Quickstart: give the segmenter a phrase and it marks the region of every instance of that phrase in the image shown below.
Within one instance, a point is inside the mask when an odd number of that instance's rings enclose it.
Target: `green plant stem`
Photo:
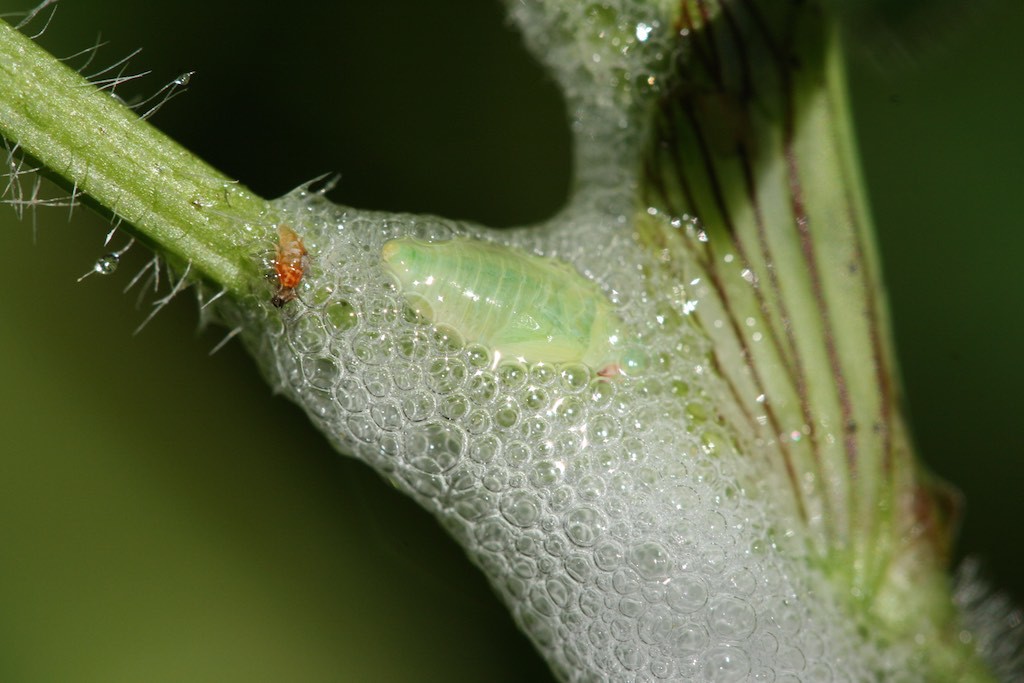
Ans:
[[[80,192],[132,226],[137,235],[163,253],[231,292],[241,292],[259,269],[251,255],[255,243],[270,236],[268,202],[203,162],[130,110],[108,92],[99,89],[9,25],[0,20],[0,134]]]
[[[892,642],[917,640],[921,661],[930,662],[929,680],[992,680],[972,649],[958,643],[957,615],[950,600],[946,571],[956,508],[956,496],[917,462],[903,416],[881,276],[851,128],[839,29],[826,3],[699,3],[683,16],[680,52],[690,55],[653,110],[654,130],[645,162],[641,205],[674,217],[699,216],[699,231],[678,230],[673,224],[641,214],[636,224],[642,240],[660,255],[676,282],[705,283],[707,291],[694,315],[712,342],[712,363],[724,381],[717,405],[737,435],[758,446],[759,465],[772,469],[789,486],[795,522],[822,571],[850,601],[850,613]],[[718,14],[699,11],[706,6],[722,8]]]

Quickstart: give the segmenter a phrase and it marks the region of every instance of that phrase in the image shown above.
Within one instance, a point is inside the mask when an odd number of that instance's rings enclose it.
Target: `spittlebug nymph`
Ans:
[[[453,327],[469,341],[480,343],[492,349],[496,361],[503,357],[532,362],[562,363],[583,362],[603,376],[618,375],[623,326],[610,303],[601,290],[566,263],[529,254],[510,247],[468,239],[430,243],[408,238],[390,240],[382,247],[382,260],[388,270],[396,277],[411,308],[433,322]]]
[[[271,301],[274,306],[280,308],[296,297],[295,289],[301,281],[304,271],[307,252],[301,239],[288,225],[280,224],[278,228],[279,239],[276,250],[274,265],[278,280],[279,287]]]

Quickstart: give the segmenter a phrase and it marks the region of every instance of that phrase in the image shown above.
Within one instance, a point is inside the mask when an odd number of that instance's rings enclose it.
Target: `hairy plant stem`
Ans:
[[[255,244],[271,236],[268,202],[216,170],[159,131],[106,91],[99,89],[5,22],[0,21],[0,134],[66,182],[77,195],[80,191],[128,225],[134,233],[166,255],[229,291],[240,293],[258,272],[251,255]]]

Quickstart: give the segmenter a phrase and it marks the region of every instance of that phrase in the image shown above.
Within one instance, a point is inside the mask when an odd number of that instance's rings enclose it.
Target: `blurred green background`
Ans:
[[[195,302],[183,295],[137,336],[131,334],[147,312],[120,290],[148,258],[141,248],[129,252],[118,274],[74,282],[102,253],[107,224],[84,210],[46,209],[21,222],[3,207],[0,230],[11,253],[0,273],[4,300],[0,328],[0,681],[550,681],[550,676],[480,577],[432,520],[358,463],[336,456],[295,407],[270,392],[236,342],[208,358],[222,330],[196,330]],[[118,91],[123,96],[148,95],[184,71],[196,70],[189,92],[159,111],[153,122],[223,171],[271,198],[328,170],[343,174],[332,198],[359,207],[434,213],[502,226],[538,221],[558,208],[568,187],[569,145],[562,104],[552,84],[525,53],[496,0],[306,3],[268,7],[196,0],[129,6],[110,0],[64,0],[41,43],[62,57],[88,47],[99,33],[109,43],[86,71],[97,71],[142,46],[130,69],[154,73]],[[902,60],[889,51],[854,63],[852,86],[866,176],[876,215],[914,433],[928,465],[966,492],[968,506],[958,551],[982,558],[994,583],[1019,602],[1024,598],[1022,487],[1023,482],[1024,290],[1020,281],[1024,242],[1019,204],[1024,188],[1024,4],[1005,2],[970,17]],[[0,13],[25,8],[3,0]]]

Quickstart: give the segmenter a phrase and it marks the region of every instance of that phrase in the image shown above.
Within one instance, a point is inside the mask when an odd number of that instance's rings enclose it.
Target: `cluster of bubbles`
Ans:
[[[302,190],[278,201],[277,210],[303,238],[310,259],[296,299],[280,310],[269,304],[275,288],[265,283],[232,315],[244,317],[244,336],[273,384],[299,404],[341,451],[363,460],[437,516],[486,574],[520,623],[563,680],[870,681],[868,654],[858,649],[854,627],[811,576],[797,544],[783,552],[769,504],[743,487],[745,459],[707,396],[707,347],[679,306],[653,295],[659,287],[641,267],[643,253],[614,240],[615,225],[600,226],[594,217],[560,224],[555,252],[600,284],[647,357],[639,372],[607,379],[583,364],[556,365],[495,358],[489,349],[454,328],[436,326],[411,310],[396,280],[382,266],[380,254],[385,241],[402,236],[434,241],[462,238],[486,239],[539,253],[543,232],[491,231],[435,218],[363,212],[337,207]],[[616,247],[597,256],[567,246],[596,239]]]
[[[667,13],[654,2],[638,2],[634,0],[603,0],[567,3],[556,0],[516,0],[508,2],[511,17],[520,28],[531,51],[542,59],[558,80],[567,98],[593,110],[616,110],[625,112],[660,91],[665,73],[670,65],[675,43]]]
[[[576,142],[577,191],[564,213],[537,228],[501,232],[431,217],[374,213],[337,207],[302,189],[277,201],[275,211],[303,240],[309,256],[295,299],[279,310],[271,305],[272,284],[257,286],[250,300],[223,304],[272,383],[302,407],[340,451],[364,461],[431,512],[460,541],[560,678],[567,681],[893,681],[906,660],[874,644],[806,554],[800,533],[774,498],[789,490],[756,466],[757,444],[744,442],[716,411],[717,376],[707,339],[689,317],[701,298],[690,282],[658,280],[669,277],[631,235],[638,154],[646,136],[643,111],[660,92],[676,50],[667,9],[677,2],[517,0],[508,7],[531,49],[549,66],[565,92]],[[386,241],[406,236],[429,242],[473,238],[505,245],[512,250],[560,259],[599,286],[620,317],[635,363],[620,376],[578,363],[559,364],[502,358],[456,325],[445,327],[416,314],[380,256]],[[678,220],[669,229],[700,230],[694,221]]]
[[[574,139],[574,161],[576,180],[581,189],[600,187],[605,192],[620,192],[628,201],[635,193],[634,175],[639,153],[647,140],[646,117],[648,108],[665,90],[666,80],[678,56],[678,46],[670,15],[679,4],[632,0],[587,0],[576,2],[557,0],[506,0],[510,17],[521,31],[527,47],[549,70],[564,94]]]

